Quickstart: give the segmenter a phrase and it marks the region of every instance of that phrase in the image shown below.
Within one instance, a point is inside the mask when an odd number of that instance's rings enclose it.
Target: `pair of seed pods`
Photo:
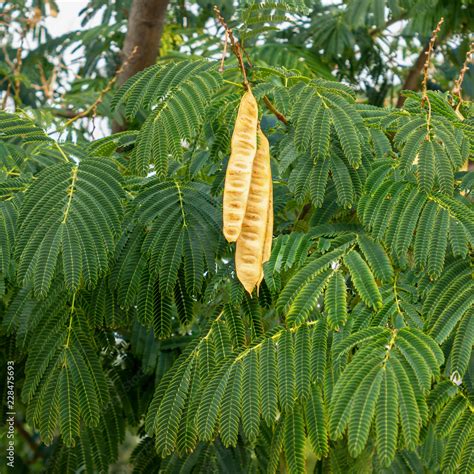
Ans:
[[[230,242],[236,242],[235,264],[237,275],[246,290],[251,294],[256,285],[257,290],[263,278],[263,263],[269,259],[271,251],[273,228],[273,210],[272,183],[269,142],[259,127],[258,116],[258,105],[250,89],[242,96],[231,142],[231,154],[228,165],[225,180],[223,204],[223,230],[225,238]]]

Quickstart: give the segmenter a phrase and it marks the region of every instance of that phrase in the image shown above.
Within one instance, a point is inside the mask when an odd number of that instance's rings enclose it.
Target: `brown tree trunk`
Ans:
[[[122,61],[127,63],[119,75],[116,83],[120,86],[128,79],[138,72],[155,63],[159,52],[160,43],[166,16],[166,11],[170,0],[133,0],[128,21],[128,28],[125,39],[122,52]],[[126,129],[126,126],[119,124],[114,121],[112,125],[112,129],[113,133]],[[131,53],[137,48],[135,53]]]
[[[424,66],[426,59],[426,53],[429,47],[429,43],[428,42],[420,53],[415,63],[409,72],[406,78],[401,90],[410,90],[417,91],[420,83],[420,76]],[[398,98],[397,105],[398,109],[402,107],[404,103],[406,98],[400,94]]]

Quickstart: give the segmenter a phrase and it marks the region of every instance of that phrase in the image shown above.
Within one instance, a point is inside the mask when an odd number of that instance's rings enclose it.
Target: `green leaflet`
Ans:
[[[393,269],[390,260],[382,246],[377,242],[373,240],[365,234],[358,234],[358,244],[372,271],[375,277],[383,282],[391,281],[393,277]]]
[[[271,426],[274,422],[277,416],[277,367],[275,347],[271,339],[267,339],[263,344],[260,353],[259,375],[258,376],[261,386],[261,402],[262,415],[267,425]]]
[[[474,222],[469,206],[461,199],[454,199],[440,193],[428,196],[420,191],[409,181],[395,181],[387,180],[388,173],[376,189],[368,187],[359,204],[358,212],[364,226],[374,238],[382,242],[386,248],[390,250],[393,257],[406,265],[411,247],[414,248],[415,261],[418,267],[429,272],[431,277],[438,278],[442,271],[448,249],[448,241],[455,250],[455,253],[464,254],[468,240],[472,234],[472,222]],[[376,178],[387,165],[384,164],[375,169],[369,177],[368,182]]]
[[[293,325],[297,325],[303,323],[308,318],[310,314],[315,308],[317,304],[319,296],[321,295],[326,285],[331,272],[330,269],[310,280],[304,287],[303,286],[289,308],[286,318],[288,324]]]
[[[229,327],[231,334],[232,339],[235,346],[243,346],[245,343],[245,330],[240,312],[237,308],[230,304],[226,304],[224,307],[224,315],[226,322]]]
[[[359,386],[369,371],[380,365],[382,352],[381,351],[375,352],[372,347],[372,351],[361,351],[358,355],[343,373],[337,382],[334,388],[330,406],[330,415],[329,430],[332,437],[336,439],[341,437],[347,425],[349,417],[352,399]]]
[[[474,418],[470,412],[466,411],[460,419],[448,440],[441,463],[441,468],[446,470],[446,472],[456,472],[457,467],[461,459],[461,456],[465,450],[468,441],[472,440],[472,433],[474,426]],[[468,462],[464,458],[464,465]]]
[[[309,394],[311,385],[311,377],[310,366],[312,347],[311,335],[312,336],[311,328],[307,326],[302,326],[296,333],[294,337],[295,341],[295,359],[296,381],[296,393],[298,398],[303,400],[307,398]]]
[[[228,369],[230,365],[230,361],[222,367],[222,368],[212,379],[208,385],[202,395],[202,399],[197,412],[196,418],[198,433],[201,439],[208,441],[212,439],[220,407],[224,394],[225,389],[230,373]]]
[[[94,347],[90,343],[90,334],[84,334],[84,328],[78,327],[82,323],[80,314],[68,312],[62,307],[59,318],[54,325],[48,324],[44,325],[31,343],[31,350],[25,369],[25,381],[22,392],[22,399],[30,403],[31,424],[38,427],[45,440],[51,441],[58,425],[66,446],[74,446],[80,433],[81,422],[90,427],[97,426],[101,415],[101,411],[108,401],[109,394],[104,373]],[[69,319],[70,329],[62,325]]]
[[[284,331],[281,336],[278,342],[277,367],[278,367],[278,390],[281,407],[286,411],[290,411],[293,407],[295,399],[295,355],[293,335],[290,331]]]
[[[176,182],[161,182],[156,180],[150,182],[142,188],[134,203],[135,217],[140,224],[150,226],[142,246],[142,252],[151,257],[152,270],[160,275],[160,288],[162,292],[171,293],[177,278],[179,266],[183,257],[184,278],[187,292],[192,294],[200,291],[203,277],[202,273],[207,263],[207,257],[214,254],[220,237],[221,220],[216,201],[210,198],[206,191],[194,184],[183,184]]]
[[[243,362],[242,389],[241,398],[242,396],[242,422],[244,432],[250,442],[254,442],[257,438],[259,431],[259,424],[261,407],[260,396],[260,385],[258,382],[258,371],[259,359],[257,351],[251,351],[248,356],[244,358]]]
[[[285,415],[283,433],[283,446],[286,460],[287,460],[289,473],[299,473],[304,472],[304,453],[305,437],[303,416],[300,409],[295,410]]]
[[[35,125],[34,121],[25,113],[19,114],[8,113],[2,110],[0,113],[0,121],[1,131],[0,140],[5,141],[12,140],[21,136],[21,143],[26,144],[41,142],[48,142],[52,141],[51,139],[42,129]]]
[[[434,147],[433,143],[429,140],[424,140],[419,149],[418,156],[418,180],[421,190],[428,193],[432,190],[434,184],[435,172],[435,164]]]
[[[304,409],[306,424],[308,431],[308,436],[312,448],[319,459],[326,457],[329,450],[327,427],[327,419],[326,410],[320,389],[317,384],[313,384],[311,391],[311,395],[304,405]]]
[[[356,129],[348,113],[343,108],[335,104],[331,109],[334,126],[343,150],[345,155],[352,167],[356,168],[360,165],[361,155],[360,146]]]
[[[239,362],[233,365],[222,403],[220,422],[220,426],[219,430],[222,441],[225,446],[234,446],[237,444],[237,440],[239,429],[239,421],[241,413],[242,379],[242,363]],[[254,420],[250,420],[250,414],[247,418],[247,423]]]
[[[325,294],[325,298],[324,303],[328,318],[329,325],[337,330],[342,325],[346,322],[347,317],[346,286],[345,280],[340,272],[335,272],[329,281]]]
[[[373,275],[368,266],[356,251],[350,251],[344,258],[344,263],[350,271],[352,281],[357,291],[364,302],[369,306],[376,308],[382,306],[382,301],[381,296]]]
[[[375,367],[372,371],[368,373],[365,379],[360,385],[354,395],[348,422],[348,440],[349,452],[355,457],[361,453],[367,441],[371,424],[375,411],[376,404],[380,391],[380,387],[383,376],[380,367]]]
[[[314,206],[318,208],[322,207],[324,200],[329,176],[329,172],[330,160],[326,159],[318,159],[312,168],[309,186],[309,191],[311,200]]]
[[[418,439],[422,421],[414,390],[411,382],[407,375],[406,371],[397,358],[393,357],[388,362],[389,369],[394,371],[394,374],[397,380],[399,404],[399,412],[401,423],[401,430],[405,445],[409,448],[416,446]]]
[[[472,309],[466,312],[458,326],[454,339],[449,362],[451,373],[455,372],[462,376],[467,370],[471,355],[472,347],[474,343],[474,314]]]
[[[323,382],[327,363],[328,331],[327,320],[323,318],[318,321],[313,332],[311,358],[311,372],[315,380],[320,383]]]
[[[390,332],[378,327],[368,327],[353,334],[340,342],[335,351],[336,361],[341,359],[357,345],[359,348],[338,379],[332,393],[329,427],[331,436],[338,440],[348,427],[348,447],[351,455],[358,456],[365,448],[372,424],[375,424],[377,454],[382,465],[390,465],[396,453],[399,415],[404,442],[408,445],[416,445],[422,422],[426,422],[428,410],[421,390],[428,390],[435,375],[439,373],[439,366],[443,361],[443,355],[434,341],[426,336],[420,336],[421,331],[404,328],[399,331]]]
[[[63,369],[59,375],[59,383],[58,392],[59,390],[58,403],[60,404],[59,415],[59,425],[65,444],[69,446],[75,446],[75,436],[79,435],[79,422],[78,399],[77,395],[71,383],[71,375],[68,369]]]
[[[330,138],[331,116],[325,107],[321,107],[314,116],[314,120],[311,146],[312,156],[319,161],[325,161],[329,151],[330,143]]]
[[[337,261],[345,252],[345,248],[341,246],[341,247],[327,253],[318,258],[313,258],[292,277],[280,294],[276,304],[277,308],[281,310],[287,309],[300,293],[302,287],[306,286],[329,267],[333,261]]]
[[[211,327],[206,337],[196,342],[195,347],[184,352],[158,387],[147,417],[146,426],[150,433],[155,433],[163,447],[169,452],[180,447],[185,441],[178,436],[185,437],[192,447],[197,440],[208,441],[215,439],[218,432],[225,446],[234,446],[238,443],[239,425],[247,438],[255,443],[262,430],[262,421],[272,427],[282,412],[291,413],[298,400],[304,403],[321,403],[317,401],[306,402],[312,397],[314,383],[321,377],[319,373],[325,368],[324,339],[327,329],[323,322],[302,326],[294,332],[282,329],[265,338],[259,343],[246,349],[242,347],[240,353],[229,354],[223,360],[212,337],[213,332],[223,333],[221,325],[226,326],[220,315]],[[180,394],[179,398],[171,398],[177,389]],[[318,412],[322,409],[312,405],[311,410]],[[185,421],[178,415],[185,413]],[[320,435],[318,443],[323,443]]]
[[[382,465],[388,467],[394,459],[397,445],[398,425],[398,394],[395,376],[392,370],[384,369],[380,390],[380,395],[377,402],[375,420],[377,453]]]

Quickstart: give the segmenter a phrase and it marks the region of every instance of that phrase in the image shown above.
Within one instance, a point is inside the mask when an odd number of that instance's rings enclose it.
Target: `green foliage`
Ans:
[[[170,158],[174,160],[181,160],[183,156],[183,142],[193,139],[202,127],[206,113],[212,94],[220,84],[220,77],[217,72],[215,63],[206,61],[183,61],[153,66],[130,78],[116,94],[112,102],[112,108],[119,108],[124,105],[125,116],[129,119],[134,119],[141,110],[151,111],[140,130],[137,139],[137,143],[131,156],[131,168],[136,174],[145,175],[149,170],[149,164],[153,163],[156,174],[163,178],[167,175]]]
[[[429,104],[414,92],[409,92],[403,109],[380,108],[364,102],[352,87],[337,81],[310,47],[301,52],[298,28],[317,29],[311,41],[337,62],[364,37],[367,21],[374,25],[371,42],[396,8],[393,1],[349,1],[344,11],[335,6],[309,8],[306,2],[243,2],[230,22],[254,63],[246,71],[259,106],[260,125],[271,144],[275,226],[271,253],[258,294],[248,295],[236,277],[233,247],[222,238],[222,190],[233,127],[242,90],[238,68],[227,58],[222,73],[212,41],[198,32],[208,8],[200,4],[200,18],[190,16],[186,59],[171,53],[127,81],[101,104],[129,123],[130,129],[94,140],[71,123],[58,130],[44,109],[0,113],[0,349],[1,361],[15,360],[18,421],[41,442],[41,461],[48,472],[104,472],[112,469],[126,445],[136,439],[130,459],[135,473],[218,472],[472,472],[474,437],[472,358],[474,332],[472,255],[474,238],[471,174],[463,169],[473,153],[472,105],[442,93],[428,92]],[[278,35],[274,27],[284,20],[298,26],[287,39],[290,29]],[[90,55],[94,29],[85,40],[90,68],[94,61]],[[413,2],[399,2],[397,17],[412,8]],[[262,46],[258,40],[268,35],[271,41]]]
[[[18,142],[24,145],[37,142],[49,141],[50,139],[44,131],[34,124],[33,120],[27,116],[18,114],[13,114],[0,111],[0,124],[1,128],[0,137],[2,141],[11,142]]]

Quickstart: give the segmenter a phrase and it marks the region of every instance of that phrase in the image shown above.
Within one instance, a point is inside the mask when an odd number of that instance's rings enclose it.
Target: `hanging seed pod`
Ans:
[[[260,277],[257,283],[257,294],[260,285],[264,277],[263,268],[263,264],[269,260],[271,255],[272,242],[273,236],[273,225],[274,221],[273,208],[273,185],[271,173],[270,160],[270,156],[269,154],[268,159],[270,171],[269,178],[269,185],[270,189],[269,198],[268,208],[267,223],[265,237],[262,259],[262,265]]]
[[[235,242],[240,234],[246,208],[252,174],[252,167],[257,147],[257,139],[258,105],[252,93],[249,89],[241,99],[240,105],[231,142],[231,154],[226,173],[223,204],[223,226],[225,239],[230,242]]]
[[[259,128],[258,133],[258,149],[253,164],[250,187],[245,215],[243,220],[241,232],[237,241],[235,261],[237,276],[247,291],[251,294],[255,286],[261,281],[262,263],[266,241],[271,185],[271,173],[269,156],[269,142]]]

